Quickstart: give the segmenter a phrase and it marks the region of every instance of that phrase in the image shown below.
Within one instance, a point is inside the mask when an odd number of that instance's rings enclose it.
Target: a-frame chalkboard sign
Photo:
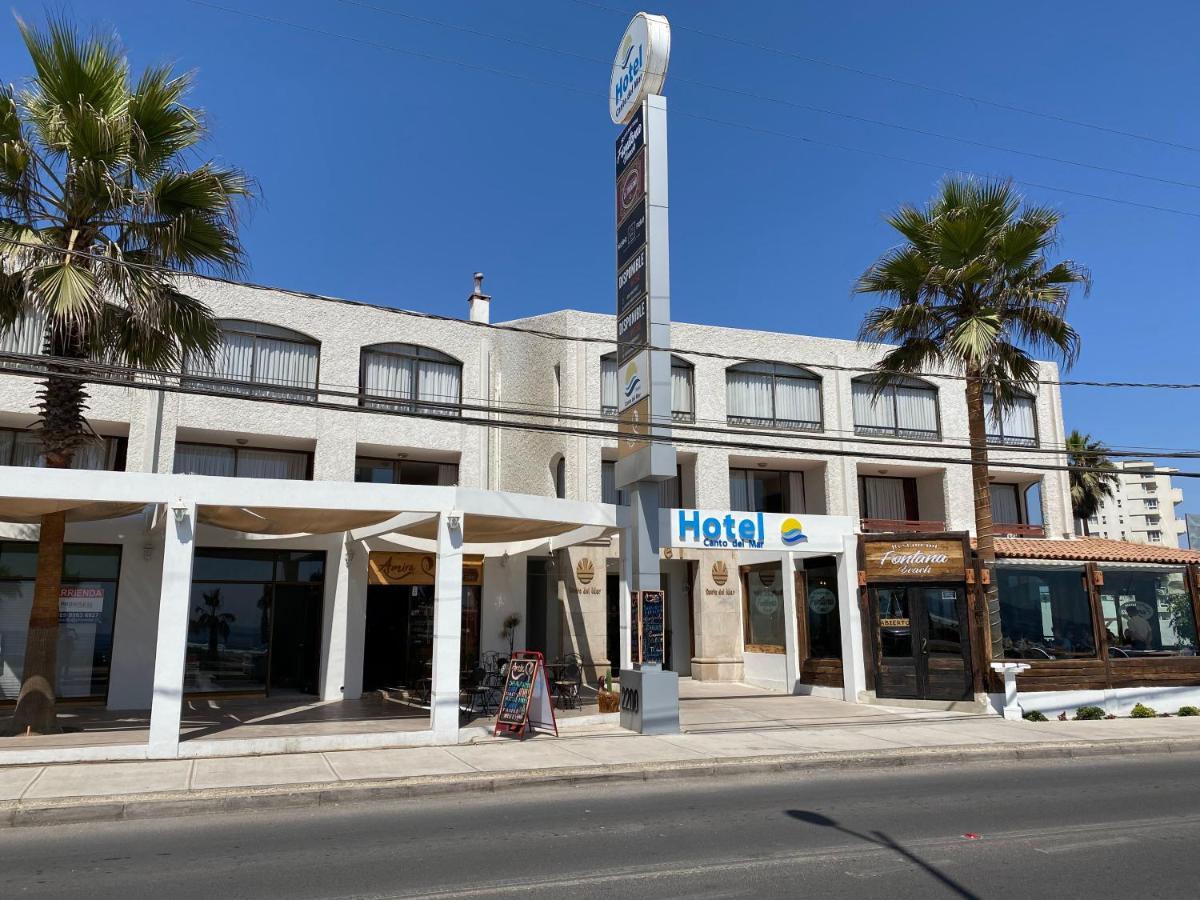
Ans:
[[[550,690],[542,653],[535,651],[517,651],[510,660],[497,714],[494,736],[505,734],[518,736],[522,739],[530,728],[542,728],[551,730],[558,736],[557,726],[550,695]]]

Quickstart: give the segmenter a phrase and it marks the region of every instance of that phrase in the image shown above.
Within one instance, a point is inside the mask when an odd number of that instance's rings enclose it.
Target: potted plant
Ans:
[[[618,712],[620,699],[619,692],[613,690],[613,680],[611,671],[601,676],[598,687],[598,702],[599,712],[604,713]]]
[[[509,649],[509,659],[513,657],[516,631],[522,621],[520,614],[515,613],[511,613],[503,620],[502,625],[501,638],[508,641]]]

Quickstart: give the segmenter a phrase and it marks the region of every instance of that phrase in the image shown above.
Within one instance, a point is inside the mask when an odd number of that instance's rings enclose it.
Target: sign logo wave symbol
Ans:
[[[801,522],[794,518],[787,518],[780,524],[780,530],[782,542],[787,546],[792,546],[799,543],[805,542],[809,539],[803,532],[803,528]]]
[[[631,366],[629,370],[629,378],[625,386],[624,391],[626,399],[631,399],[640,391],[641,383],[639,374],[636,367]]]

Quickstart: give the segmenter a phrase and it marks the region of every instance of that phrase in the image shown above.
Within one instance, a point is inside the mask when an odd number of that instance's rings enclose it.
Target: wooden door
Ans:
[[[876,695],[882,698],[957,700],[969,698],[971,693],[970,645],[964,588],[957,585],[880,585],[872,590],[870,604],[876,659]]]

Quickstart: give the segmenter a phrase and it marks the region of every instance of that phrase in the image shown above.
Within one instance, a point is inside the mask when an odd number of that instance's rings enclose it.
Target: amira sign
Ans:
[[[666,76],[670,51],[670,27],[666,17],[639,12],[631,20],[620,43],[613,62],[609,93],[610,116],[614,124],[623,125],[629,121],[647,95],[659,93]]]

